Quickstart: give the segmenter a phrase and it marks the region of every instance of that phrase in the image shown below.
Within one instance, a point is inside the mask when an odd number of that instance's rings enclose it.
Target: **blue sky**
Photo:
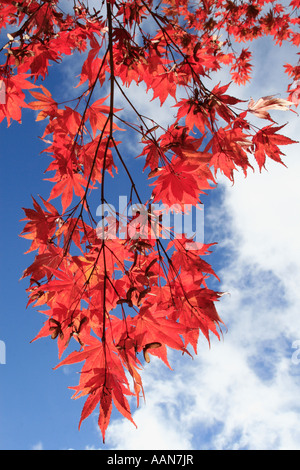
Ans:
[[[300,364],[293,360],[293,343],[300,339],[300,261],[298,241],[300,234],[299,146],[292,146],[286,151],[288,168],[269,162],[267,172],[250,174],[247,180],[238,174],[234,187],[220,176],[218,189],[203,198],[205,205],[205,242],[219,242],[208,260],[221,278],[221,284],[213,286],[230,293],[223,297],[218,310],[229,330],[220,342],[213,340],[210,350],[204,338],[199,340],[199,355],[193,360],[170,352],[171,371],[158,361],[152,360],[143,372],[146,400],[134,414],[138,429],[115,413],[107,433],[107,441],[104,448],[97,425],[97,415],[90,416],[77,431],[83,401],[70,399],[73,392],[66,387],[77,384],[80,365],[52,371],[58,361],[56,343],[48,339],[30,342],[42,325],[43,317],[30,306],[27,310],[26,281],[19,281],[23,271],[30,263],[31,255],[24,255],[29,243],[18,236],[24,226],[18,221],[24,216],[21,207],[31,207],[31,194],[48,196],[51,185],[41,179],[49,160],[39,154],[44,144],[36,137],[42,133],[42,125],[34,122],[34,115],[25,110],[22,127],[15,122],[8,130],[5,123],[0,124],[1,182],[0,186],[1,240],[0,276],[1,296],[0,339],[6,345],[6,364],[0,364],[0,449],[237,449],[300,449],[299,404],[300,382]],[[278,93],[284,94],[287,82],[278,63],[293,60],[290,49],[274,49],[267,40],[255,48],[256,71],[252,85],[243,90],[230,89],[232,94],[247,99]],[[51,74],[52,94],[64,92],[71,76],[75,74],[75,62],[69,59],[62,75]],[[141,89],[133,88],[129,92],[138,99],[144,112],[150,110],[167,122],[169,110],[167,106],[160,110],[157,102],[147,103]],[[299,139],[299,117],[278,112],[272,116],[280,123],[289,122],[285,133],[295,140]],[[127,149],[129,162],[134,149],[133,145]],[[224,74],[215,80],[227,78]]]

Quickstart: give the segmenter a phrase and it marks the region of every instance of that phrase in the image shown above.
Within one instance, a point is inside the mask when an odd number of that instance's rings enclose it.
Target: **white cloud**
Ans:
[[[44,450],[43,447],[43,446],[42,442],[38,442],[37,444],[33,445],[31,450]]]

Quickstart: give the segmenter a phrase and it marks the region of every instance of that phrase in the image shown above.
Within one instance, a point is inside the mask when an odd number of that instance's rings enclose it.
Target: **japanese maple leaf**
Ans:
[[[85,179],[79,174],[72,174],[68,176],[70,177],[65,177],[60,181],[52,188],[51,193],[49,199],[57,198],[60,195],[62,195],[61,199],[63,214],[71,204],[73,197],[73,189],[77,196],[83,197],[84,193],[84,189],[86,185]]]
[[[62,129],[63,128],[67,128],[71,136],[75,136],[78,132],[82,123],[82,117],[80,113],[74,109],[71,108],[67,106],[66,105],[65,109],[61,109],[57,111],[58,119],[60,121]]]
[[[43,86],[41,84],[40,87],[44,93],[44,94],[33,91],[30,92],[37,101],[30,102],[29,104],[30,108],[39,112],[37,116],[36,121],[42,120],[49,116],[53,117],[57,108],[57,104],[52,97],[51,93]]]
[[[155,171],[158,167],[160,158],[161,158],[162,152],[156,142],[149,141],[145,139],[143,143],[147,144],[144,148],[142,152],[137,158],[146,155],[146,158],[144,166],[143,171],[148,167],[150,167],[151,171]]]
[[[91,49],[90,50],[87,58],[84,62],[81,71],[79,84],[76,87],[80,86],[88,80],[90,88],[94,84],[97,78],[98,78],[102,85],[105,79],[105,71],[103,67],[101,72],[100,69],[102,63],[102,59],[97,56],[101,47],[98,42],[93,35],[90,40]]]
[[[86,280],[84,271],[82,269],[78,269],[78,263],[72,257],[68,257],[68,259],[64,258],[60,264],[58,269],[48,265],[44,267],[50,272],[49,280],[47,283],[43,284],[37,288],[35,293],[40,292],[46,292],[51,295],[52,303],[57,302],[66,305],[71,310],[79,299],[82,297],[86,289]]]
[[[271,110],[278,110],[285,111],[289,109],[294,103],[291,101],[279,98],[275,98],[274,95],[272,95],[260,98],[256,103],[251,97],[251,99],[248,105],[248,110],[256,116],[263,119],[267,119],[273,121],[268,111]]]
[[[191,132],[194,128],[194,125],[202,133],[200,134],[205,134],[206,128],[209,124],[209,115],[207,111],[204,106],[200,105],[197,99],[184,99],[175,105],[175,107],[178,107],[177,119],[178,123],[181,119],[185,119],[185,125]]]
[[[168,367],[170,367],[167,358],[167,353],[166,346],[189,354],[189,353],[184,346],[181,336],[183,333],[187,331],[187,327],[173,320],[166,318],[165,312],[160,312],[157,307],[157,305],[152,305],[152,308],[155,313],[151,313],[147,305],[140,308],[140,312],[136,321],[136,332],[135,332],[137,343],[142,345],[144,347],[153,343],[160,343],[161,346],[153,347],[155,348],[148,347],[146,351],[158,356],[165,362]]]
[[[84,174],[88,180],[90,173],[91,175],[91,182],[94,183],[97,181],[101,184],[102,180],[102,172],[104,157],[105,159],[105,167],[107,172],[113,177],[114,175],[114,170],[118,173],[118,169],[114,162],[113,155],[111,149],[114,143],[109,142],[107,149],[107,139],[102,137],[102,139],[100,135],[82,147],[81,156],[84,170]],[[95,156],[96,154],[96,165],[94,162]]]
[[[36,249],[43,245],[47,246],[56,229],[57,220],[59,217],[59,213],[53,205],[41,198],[45,206],[49,212],[45,211],[37,202],[33,197],[33,201],[34,209],[23,209],[27,218],[21,219],[27,222],[25,226],[20,235],[25,238],[32,240],[31,246],[27,253]]]
[[[233,174],[239,165],[242,169],[246,177],[248,167],[252,168],[249,162],[247,155],[253,144],[248,137],[239,127],[232,129],[228,126],[225,128],[220,128],[214,135],[208,145],[212,147],[212,157],[210,163],[215,168],[215,175],[218,169],[219,170],[232,181],[234,180]]]
[[[3,81],[5,88],[5,101],[2,105],[0,102],[0,123],[6,117],[8,126],[10,126],[12,120],[18,121],[21,124],[22,108],[29,108],[25,101],[25,95],[23,90],[35,88],[37,87],[26,79],[30,76],[29,75],[23,74],[12,75],[9,77],[4,79]],[[1,74],[0,77],[1,80]]]
[[[184,335],[185,341],[185,347],[190,343],[197,354],[197,342],[200,330],[210,345],[210,334],[213,333],[220,340],[220,325],[223,323],[218,314],[214,303],[218,300],[215,293],[206,288],[198,288],[187,293],[188,303],[184,302],[180,314],[180,321],[184,324],[188,326],[186,334]]]
[[[176,91],[177,87],[176,80],[176,75],[171,70],[167,72],[163,72],[154,77],[151,86],[154,92],[152,100],[159,97],[161,105],[165,102],[169,95],[175,99],[176,97]]]
[[[47,275],[50,276],[47,266],[51,267],[58,268],[62,258],[63,253],[61,248],[57,247],[56,248],[53,244],[49,244],[46,251],[37,255],[36,256],[33,263],[27,268],[24,271],[21,279],[31,275],[31,282],[35,282],[39,281]]]
[[[154,188],[152,193],[154,202],[158,202],[161,201],[169,206],[176,205],[182,207],[186,204],[196,205],[199,200],[199,193],[203,192],[199,186],[199,175],[196,174],[200,167],[196,164],[191,164],[183,161],[178,158],[173,158],[170,165],[160,168],[156,176],[158,175],[156,182],[151,184]]]
[[[40,76],[44,80],[48,74],[49,62],[54,62],[58,63],[61,59],[61,52],[57,50],[54,45],[48,44],[42,44],[41,42],[31,43],[30,48],[32,54],[28,60],[23,63],[19,66],[19,72],[27,72],[30,67],[31,74],[34,78],[35,82]]]
[[[293,8],[300,8],[300,0],[291,0],[290,3]]]
[[[58,354],[59,360],[66,349],[72,337],[82,345],[80,337],[81,331],[87,324],[87,319],[79,309],[72,310],[72,315],[64,304],[57,304],[52,310],[41,312],[49,317],[45,322],[39,332],[31,342],[35,341],[38,339],[50,336],[53,340],[57,338]]]
[[[237,57],[234,63],[231,67],[231,75],[235,83],[239,85],[243,84],[244,85],[251,79],[250,74],[252,67],[250,61],[252,54],[247,47],[247,49],[243,48],[240,55]]]
[[[79,424],[79,428],[84,420],[89,416],[99,403],[99,414],[98,423],[102,433],[103,441],[105,443],[105,434],[109,423],[112,410],[112,404],[114,404],[120,413],[128,419],[136,426],[136,425],[131,416],[130,407],[128,401],[125,396],[125,393],[132,395],[124,386],[124,385],[117,374],[109,371],[105,368],[94,368],[93,371],[94,376],[90,380],[86,382],[85,387],[89,390],[89,394],[82,411]],[[76,394],[71,398],[79,398]],[[87,394],[85,391],[83,394]]]
[[[271,125],[261,129],[257,133],[253,138],[253,143],[255,146],[254,155],[257,162],[259,166],[260,171],[265,165],[266,158],[267,156],[275,161],[284,165],[280,157],[285,154],[277,146],[293,144],[297,142],[283,135],[276,133],[285,126],[275,127]]]
[[[104,440],[105,438],[105,431],[108,425],[111,411],[112,398],[117,410],[121,413],[135,425],[131,415],[129,403],[124,395],[132,395],[121,363],[119,357],[111,354],[108,345],[104,345],[96,338],[90,336],[88,344],[79,351],[75,351],[70,354],[55,367],[55,369],[64,365],[74,364],[80,362],[85,361],[81,371],[80,380],[79,384],[72,388],[76,391],[72,398],[76,399],[84,396],[89,395],[82,411],[79,427],[81,426],[82,421],[90,415],[100,401],[99,423]],[[104,355],[104,347],[107,351]]]
[[[89,118],[92,129],[93,135],[95,138],[97,130],[102,130],[108,123],[108,116],[110,112],[110,107],[102,104],[108,99],[107,95],[106,97],[102,98],[93,103],[88,109],[87,114]],[[115,124],[117,123],[113,122],[113,129],[122,130]],[[121,110],[114,108],[113,111],[114,113]],[[108,131],[108,125],[107,127],[107,133]]]
[[[168,246],[168,250],[172,246],[176,247],[171,257],[173,265],[179,271],[180,268],[182,268],[188,272],[192,277],[194,273],[208,273],[214,276],[219,280],[220,280],[210,265],[200,257],[209,253],[207,250],[213,244],[207,245],[203,245],[196,250],[195,249],[187,251],[186,248],[192,241],[184,236],[180,237],[176,237]]]

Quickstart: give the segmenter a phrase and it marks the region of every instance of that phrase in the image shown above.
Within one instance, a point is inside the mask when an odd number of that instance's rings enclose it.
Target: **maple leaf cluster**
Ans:
[[[150,204],[157,203],[183,211],[200,203],[201,194],[216,187],[218,171],[234,182],[234,172],[240,170],[246,175],[256,162],[260,170],[266,165],[267,157],[283,164],[281,147],[295,142],[280,133],[283,126],[278,126],[271,116],[271,110],[286,111],[299,104],[300,65],[285,64],[285,70],[293,81],[289,86],[285,98],[267,96],[246,102],[229,94],[230,83],[220,83],[209,90],[206,79],[215,77],[222,68],[227,68],[233,82],[242,85],[250,81],[253,66],[251,48],[237,45],[270,35],[279,46],[284,42],[299,46],[299,1],[294,0],[287,6],[265,0],[243,2],[214,0],[199,2],[168,0],[161,2],[137,0],[106,0],[91,12],[87,2],[76,1],[72,12],[65,12],[59,0],[3,0],[0,5],[1,54],[0,79],[5,85],[5,102],[0,104],[0,121],[21,121],[23,107],[36,112],[36,121],[45,121],[43,138],[50,161],[47,170],[52,187],[48,197],[33,198],[33,209],[26,209],[22,236],[32,242],[27,252],[36,253],[33,262],[23,273],[23,278],[29,278],[28,304],[43,309],[46,320],[35,338],[48,337],[58,342],[59,366],[83,362],[79,383],[75,388],[74,398],[86,397],[79,425],[98,407],[100,428],[104,439],[113,406],[133,423],[128,397],[136,395],[137,405],[144,394],[141,372],[152,356],[160,358],[169,368],[168,349],[175,349],[186,355],[196,352],[200,332],[210,341],[211,333],[219,338],[224,325],[217,312],[216,305],[223,293],[209,289],[209,277],[217,277],[206,258],[212,245],[200,245],[192,250],[188,249],[190,239],[171,232],[172,228],[163,226],[161,214],[153,214]],[[143,230],[136,214],[125,217],[116,211],[111,213],[121,237],[112,236],[107,225],[100,231],[91,209],[93,195],[97,193],[102,205],[107,204],[107,175],[117,178],[119,170],[127,175],[129,200],[147,208]],[[66,56],[75,56],[80,62],[80,77],[74,77],[74,86],[78,93],[76,99],[60,102],[46,86],[50,66],[60,67]],[[164,129],[156,116],[146,116],[129,96],[128,87],[141,84],[162,107],[170,100],[174,101],[168,127]],[[139,176],[132,172],[126,153],[126,138],[131,139],[133,134],[139,138],[140,148],[132,158],[144,159],[145,179],[149,179],[149,198],[143,201]],[[127,112],[116,107],[116,93],[123,97]],[[71,341],[78,349],[62,358]],[[252,118],[269,121],[261,128],[253,124]],[[149,238],[154,222],[159,236]],[[162,237],[167,231],[170,235],[167,244]],[[134,236],[128,228],[136,230]],[[128,118],[133,112],[134,120]]]

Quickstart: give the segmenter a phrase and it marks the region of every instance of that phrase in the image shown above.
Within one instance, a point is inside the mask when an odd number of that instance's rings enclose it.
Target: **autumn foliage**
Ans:
[[[80,423],[95,410],[99,409],[99,425],[104,439],[113,406],[133,423],[128,397],[136,395],[137,405],[144,394],[141,372],[154,355],[170,367],[167,354],[169,347],[189,356],[196,354],[199,335],[220,337],[223,325],[215,307],[223,293],[209,289],[208,279],[216,274],[206,260],[212,246],[199,243],[189,250],[190,239],[163,226],[161,213],[150,210],[154,203],[182,210],[201,204],[201,195],[217,187],[217,176],[220,171],[233,182],[235,172],[264,168],[269,158],[282,164],[282,147],[294,143],[272,117],[272,110],[296,111],[300,98],[300,68],[296,52],[300,42],[300,1],[293,0],[287,5],[268,0],[204,0],[197,2],[186,0],[145,1],[141,0],[100,0],[91,7],[85,1],[33,0],[2,0],[0,6],[1,52],[0,79],[5,88],[5,102],[0,105],[0,121],[21,122],[23,108],[33,110],[37,120],[45,123],[42,138],[50,162],[45,172],[52,189],[46,197],[33,197],[33,207],[25,209],[24,227],[21,234],[30,244],[27,251],[34,255],[33,261],[23,274],[23,278],[29,278],[28,304],[37,307],[47,318],[35,338],[49,337],[58,342],[59,366],[83,362],[78,385],[74,389],[74,398],[85,397]],[[230,84],[244,85],[251,80],[253,65],[251,42],[268,36],[278,45],[289,43],[295,46],[295,63],[283,65],[290,83],[284,95],[258,97],[245,101],[231,95]],[[128,204],[147,209],[141,220],[141,210],[126,216],[118,212],[110,214],[116,223],[117,233],[110,233],[108,224],[100,226],[94,211],[95,201],[102,206],[110,204],[108,193],[111,178],[117,179],[122,171],[129,184],[119,188],[120,194],[128,194]],[[62,67],[67,56],[75,56],[81,72],[70,85],[75,91],[75,98],[60,103],[47,84],[51,76],[51,66]],[[150,100],[156,100],[163,108],[171,102],[168,127],[163,127],[157,115],[144,115],[143,103],[133,100],[129,90],[134,84],[145,89]],[[143,160],[143,173],[137,175],[131,162]],[[221,84],[217,73],[227,70],[229,81]],[[133,148],[127,149],[128,139],[140,143]],[[63,356],[70,344],[77,347]],[[116,105],[117,99],[123,101],[122,110]],[[155,226],[155,236],[148,236]]]

